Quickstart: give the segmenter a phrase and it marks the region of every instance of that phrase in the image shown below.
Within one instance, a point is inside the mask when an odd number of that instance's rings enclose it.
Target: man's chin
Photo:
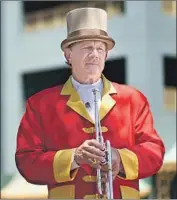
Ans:
[[[96,70],[90,70],[92,71],[88,71],[87,73],[89,77],[94,77],[100,72]]]
[[[91,66],[93,67],[88,67],[87,69],[87,73],[91,74],[95,74],[99,73],[100,69],[99,71],[98,66],[97,67],[95,66]]]

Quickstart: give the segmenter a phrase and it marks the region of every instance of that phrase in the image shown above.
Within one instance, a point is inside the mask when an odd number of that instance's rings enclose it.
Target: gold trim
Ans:
[[[118,92],[116,90],[110,81],[102,74],[102,77],[101,75],[103,82],[104,87],[103,90],[103,95],[102,96],[106,95],[107,94],[113,94]]]
[[[103,197],[99,197],[101,196],[98,194],[96,194],[96,199],[101,199],[99,198],[106,200],[108,200],[105,194],[104,193]]]
[[[94,194],[90,195],[85,195],[83,199],[96,199],[96,195]]]
[[[125,180],[133,180],[137,178],[138,176],[138,159],[136,155],[136,154],[131,151],[127,149],[118,149],[121,159],[124,169],[126,177],[124,178],[120,176],[118,177]]]
[[[70,75],[70,77],[64,85],[60,94],[63,95],[70,95],[70,97],[67,103],[67,107],[68,106],[83,117],[92,123],[93,123],[93,121],[87,111],[85,107],[85,106],[80,98],[79,94],[78,93],[75,89],[72,84],[71,77]]]
[[[91,127],[87,128],[83,128],[82,130],[86,133],[93,134],[95,132],[95,128],[94,127]]]
[[[71,173],[72,158],[73,152],[74,149],[69,149],[67,150],[61,150],[57,151],[54,157],[53,165],[54,177],[57,183],[58,182],[65,182],[74,180],[78,171],[78,169],[76,169]]]
[[[112,99],[112,98],[109,94],[105,94],[102,98],[102,100],[100,110],[99,112],[100,116],[100,120],[102,120],[109,112],[114,106],[116,103],[114,99]]]
[[[120,188],[122,199],[140,199],[140,192],[134,188],[127,186],[120,186]]]
[[[86,195],[85,194],[84,199],[100,199],[99,195],[97,194],[93,194],[91,195]],[[105,196],[101,199],[107,200],[106,195],[103,195]]]
[[[96,182],[97,178],[96,180],[96,176],[93,176],[89,175],[91,176],[87,175],[89,176],[84,176],[83,179],[85,182]]]
[[[50,190],[49,191],[49,199],[75,199],[75,186],[73,185],[63,185],[65,186],[60,186],[52,189]]]
[[[89,121],[93,124],[95,124],[94,123],[87,111],[87,110],[81,99],[79,95],[73,86],[71,80],[71,75],[70,77],[64,85],[62,89],[60,94],[63,95],[70,95],[70,97],[67,103],[68,106],[83,117]],[[116,102],[115,101],[109,94],[117,93],[117,92],[109,80],[105,78],[105,77],[102,73],[103,85],[104,85],[102,99],[100,110],[99,112],[100,116],[100,120],[102,120],[114,106]]]
[[[88,128],[83,128],[82,130],[86,133],[91,134],[95,133],[95,127],[90,127]],[[102,133],[109,131],[108,130],[108,128],[104,126],[101,127]]]

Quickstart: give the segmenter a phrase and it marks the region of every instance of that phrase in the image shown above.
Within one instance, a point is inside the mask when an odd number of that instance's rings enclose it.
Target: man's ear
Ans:
[[[105,57],[105,61],[106,60],[108,56],[108,52],[107,50]]]
[[[72,53],[70,48],[68,48],[64,50],[64,55],[68,63],[71,64],[71,55]]]

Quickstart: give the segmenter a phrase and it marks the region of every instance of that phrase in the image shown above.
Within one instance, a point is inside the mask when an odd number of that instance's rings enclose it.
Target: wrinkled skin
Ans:
[[[78,82],[86,84],[90,84],[95,82],[100,78],[105,65],[105,61],[107,56],[107,51],[106,46],[103,42],[97,41],[84,41],[82,42],[76,43],[74,44],[69,48],[65,50],[65,56],[67,60],[70,64],[72,68],[72,74],[73,76]]]

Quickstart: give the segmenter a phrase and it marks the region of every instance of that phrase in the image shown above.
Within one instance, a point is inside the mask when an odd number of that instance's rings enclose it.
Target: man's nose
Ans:
[[[94,48],[90,54],[90,57],[97,57],[98,59],[99,55],[97,49]]]

